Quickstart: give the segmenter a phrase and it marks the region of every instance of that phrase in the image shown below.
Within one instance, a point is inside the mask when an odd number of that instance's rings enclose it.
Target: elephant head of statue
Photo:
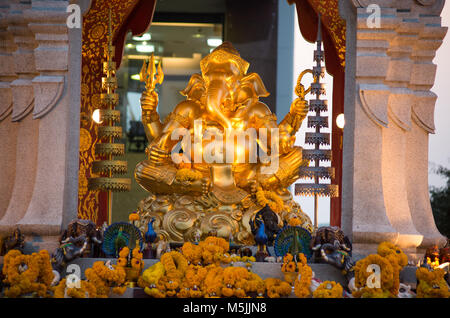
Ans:
[[[231,121],[228,117],[228,113],[234,111],[236,106],[234,102],[240,85],[240,80],[246,75],[249,63],[242,59],[237,51],[230,42],[225,42],[215,49],[209,54],[201,60],[200,65],[202,76],[205,86],[205,104],[207,112],[219,123],[225,128],[232,128]]]
[[[259,97],[266,97],[271,94],[267,91],[260,76],[256,73],[250,73],[242,78],[239,82],[240,82],[237,92],[235,100],[235,104],[247,106],[253,104],[259,100]]]

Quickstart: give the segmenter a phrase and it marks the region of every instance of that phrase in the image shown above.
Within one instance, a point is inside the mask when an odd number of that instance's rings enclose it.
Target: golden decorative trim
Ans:
[[[115,178],[101,177],[96,178],[90,178],[88,182],[88,189],[91,191],[106,191],[123,192],[131,190],[131,179],[127,178]]]
[[[108,137],[117,138],[121,138],[122,136],[122,127],[120,126],[99,126],[98,129],[98,137],[101,138],[110,138]]]
[[[111,173],[123,174],[127,173],[127,162],[125,161],[113,160],[104,160],[102,161],[94,161],[92,165],[92,172],[97,174],[104,173],[113,172]]]
[[[338,185],[326,184],[302,184],[299,183],[295,184],[295,195],[312,195],[316,194],[320,196],[329,197],[337,197],[339,196]]]
[[[95,146],[95,154],[100,156],[107,155],[119,156],[124,155],[125,149],[124,144],[114,143],[97,143]]]
[[[107,121],[109,120],[116,123],[120,122],[120,118],[121,118],[119,110],[104,109],[100,109],[100,120],[103,121]]]

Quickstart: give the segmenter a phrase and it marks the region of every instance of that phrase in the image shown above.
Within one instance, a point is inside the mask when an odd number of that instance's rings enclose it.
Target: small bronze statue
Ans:
[[[60,240],[61,242],[65,240],[70,237],[75,238],[82,236],[86,238],[87,242],[87,246],[83,253],[81,256],[97,258],[103,256],[102,253],[101,248],[103,240],[103,231],[101,228],[97,228],[93,222],[89,220],[75,219],[69,223]]]
[[[339,227],[333,226],[326,227],[320,227],[316,232],[311,242],[311,248],[314,253],[314,259],[316,262],[329,264],[341,270],[348,282],[348,287],[351,291],[355,288],[354,283],[354,269],[355,263],[352,258],[352,244],[348,237],[344,235],[343,231]]]
[[[344,235],[343,231],[339,227],[335,226],[328,226],[324,227],[321,227],[316,231],[312,240],[311,241],[311,248],[314,252],[315,260],[320,262],[322,259],[320,247],[324,244],[331,244],[335,246],[337,250],[343,251],[347,253],[351,256],[352,250],[352,245],[348,237]]]
[[[54,274],[55,274],[55,279],[52,284],[58,283],[62,273],[66,268],[68,263],[81,256],[86,249],[88,245],[88,240],[84,234],[75,238],[69,237],[62,241],[60,246],[54,251],[51,257],[51,262]]]
[[[24,236],[21,232],[18,226],[11,235],[1,239],[0,242],[0,256],[4,256],[5,255],[11,250],[15,249],[19,250],[23,253],[24,241]]]

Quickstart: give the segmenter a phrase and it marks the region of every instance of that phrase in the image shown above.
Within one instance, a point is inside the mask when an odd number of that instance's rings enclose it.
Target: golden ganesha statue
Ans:
[[[250,63],[246,62],[229,42],[225,42],[200,61],[201,74],[192,74],[187,87],[180,93],[187,98],[178,104],[162,123],[157,112],[158,96],[154,86],[164,80],[160,63],[157,71],[152,57],[148,64],[144,63],[141,73],[141,80],[147,84],[141,98],[142,119],[149,142],[146,152],[147,159],[138,164],[135,171],[136,181],[151,194],[139,203],[140,226],[143,231],[149,219],[155,218],[154,227],[158,234],[173,242],[193,241],[211,233],[239,244],[253,244],[250,224],[257,212],[267,205],[278,215],[279,225],[290,222],[295,218],[296,224],[313,231],[311,221],[294,200],[287,187],[299,178],[299,167],[308,165],[310,161],[302,159],[302,148],[294,146],[295,135],[308,112],[308,104],[304,99],[305,91],[299,80],[296,89],[298,97],[292,104],[289,112],[280,124],[267,105],[259,101],[259,97],[265,97],[269,95],[259,75],[255,73],[246,74]]]

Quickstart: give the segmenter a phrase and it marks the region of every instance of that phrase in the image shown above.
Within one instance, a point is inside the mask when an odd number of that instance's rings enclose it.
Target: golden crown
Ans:
[[[200,65],[202,73],[203,74],[208,70],[208,64],[212,61],[219,62],[217,63],[231,62],[237,65],[239,69],[241,75],[245,75],[249,67],[249,63],[240,57],[239,52],[233,47],[231,43],[226,41],[216,48],[209,54],[201,60]]]

